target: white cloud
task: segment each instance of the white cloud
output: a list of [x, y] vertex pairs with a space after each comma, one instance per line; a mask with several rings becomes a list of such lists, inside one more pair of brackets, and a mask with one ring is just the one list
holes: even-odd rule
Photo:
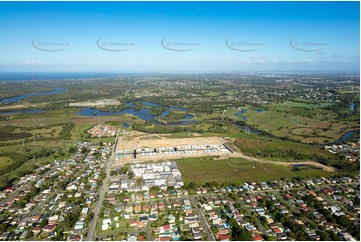
[[286, 60], [285, 63], [295, 64], [304, 63], [313, 63], [313, 60], [311, 59], [302, 59], [298, 60]]
[[252, 55], [248, 57], [251, 59], [255, 59], [262, 60], [267, 59], [265, 58], [267, 57], [263, 56]]
[[25, 65], [29, 65], [40, 64], [40, 60], [27, 60], [21, 63], [21, 64]]
[[301, 63], [309, 63], [313, 62], [312, 59], [302, 59], [298, 62]]

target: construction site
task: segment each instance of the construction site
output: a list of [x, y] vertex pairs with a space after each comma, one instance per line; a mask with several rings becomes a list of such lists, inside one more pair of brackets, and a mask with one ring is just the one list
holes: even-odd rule
[[120, 166], [126, 163], [129, 163], [145, 161], [155, 161], [188, 157], [194, 157], [214, 155], [219, 155], [232, 153], [232, 150], [226, 145], [226, 141], [219, 137], [197, 137], [175, 138], [168, 137], [168, 135], [151, 135], [139, 132], [134, 131], [130, 132], [126, 132], [119, 136], [116, 149], [116, 159], [112, 166]]

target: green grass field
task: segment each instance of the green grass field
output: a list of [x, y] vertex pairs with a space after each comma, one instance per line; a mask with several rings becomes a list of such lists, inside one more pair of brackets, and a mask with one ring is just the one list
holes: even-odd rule
[[[358, 126], [358, 115], [349, 116], [341, 121], [336, 120], [336, 114], [323, 109], [328, 103], [316, 104], [293, 102], [294, 103], [265, 105], [266, 112], [257, 112], [246, 107], [249, 111], [241, 116], [247, 117], [247, 124], [253, 125], [258, 129], [263, 130], [279, 137], [288, 137], [306, 143], [323, 143], [337, 139], [348, 129]], [[75, 141], [87, 139], [92, 140], [84, 133], [95, 124], [112, 122], [118, 125], [121, 129], [125, 129], [121, 124], [126, 123], [131, 124], [144, 122], [137, 117], [129, 114], [103, 117], [84, 117], [77, 114], [82, 108], [71, 108], [67, 107], [47, 111], [43, 113], [9, 115], [7, 119], [0, 120], [0, 127], [10, 124], [17, 127], [22, 127], [28, 132], [35, 136], [35, 142], [32, 136], [25, 140], [25, 146], [30, 147], [30, 151], [45, 147], [56, 150], [56, 154], [50, 157], [40, 159], [44, 162], [53, 160], [56, 155], [58, 159], [66, 158], [68, 148], [73, 145]], [[188, 111], [195, 116], [194, 120], [199, 122], [188, 126], [199, 130], [201, 136], [211, 136], [230, 137], [230, 143], [234, 143], [245, 154], [278, 161], [313, 160], [318, 156], [332, 161], [336, 157], [328, 152], [320, 149], [318, 146], [282, 140], [265, 136], [252, 134], [248, 135], [241, 129], [225, 123], [217, 127], [217, 119], [227, 117], [238, 118], [233, 114], [239, 110], [227, 110], [225, 115], [219, 111], [211, 114]], [[241, 169], [236, 169], [224, 161], [216, 160], [208, 164], [206, 160], [195, 159], [196, 163], [190, 164], [187, 160], [179, 161], [181, 168], [186, 170], [186, 182], [197, 177], [200, 181], [212, 179], [219, 181], [230, 181], [229, 177], [238, 181], [256, 180], [269, 178], [273, 179], [281, 176], [297, 176], [316, 175], [325, 171], [312, 169], [303, 170], [296, 173], [291, 171], [291, 167], [287, 167], [262, 164], [241, 163]], [[22, 153], [29, 152], [23, 149], [22, 139], [1, 142], [0, 152], [18, 152]], [[0, 177], [0, 182], [10, 178], [17, 178], [21, 174], [34, 168], [34, 164], [30, 160], [9, 173]], [[69, 140], [59, 138], [63, 126], [70, 121], [76, 125], [71, 131]], [[172, 133], [169, 137], [176, 138], [194, 136], [192, 132], [182, 132], [178, 133]], [[3, 156], [0, 160], [0, 168], [10, 162]], [[173, 112], [175, 119], [183, 117], [184, 112]], [[218, 92], [209, 92], [209, 96], [218, 95]], [[22, 132], [21, 128], [19, 128], [13, 132]], [[189, 165], [188, 171], [182, 163]], [[103, 141], [112, 141], [111, 137]]]
[[313, 160], [317, 161], [315, 156], [322, 156], [326, 159], [331, 160], [337, 158], [333, 154], [321, 149], [317, 146], [308, 144], [304, 144], [290, 141], [286, 141], [274, 138], [258, 135], [252, 134], [248, 135], [241, 131], [236, 137], [235, 144], [244, 153], [248, 155], [253, 156], [267, 157], [268, 160], [274, 158], [281, 161], [302, 160]]
[[[111, 234], [115, 234], [121, 232], [123, 232], [129, 230], [136, 230], [129, 228], [129, 220], [124, 218], [125, 217], [118, 217], [118, 221], [115, 221], [114, 218], [111, 218], [111, 223], [108, 230], [102, 230], [102, 225], [103, 219], [100, 219], [98, 220], [96, 233], [98, 235]], [[119, 227], [116, 227], [116, 224], [119, 223]]]
[[295, 172], [293, 172], [291, 166], [286, 166], [253, 162], [239, 158], [235, 158], [224, 160], [213, 160], [213, 158], [208, 157], [206, 158], [191, 158], [176, 160], [178, 167], [181, 171], [182, 177], [186, 183], [193, 182], [197, 184], [202, 184], [214, 181], [218, 183], [229, 182], [238, 183], [276, 180], [282, 178], [289, 179], [293, 177], [307, 177], [326, 176], [336, 174], [315, 168], [311, 168]]
[[[247, 118], [246, 122], [260, 130], [265, 131], [279, 137], [287, 137], [305, 143], [317, 143], [321, 144], [331, 142], [335, 140], [348, 130], [356, 129], [359, 125], [359, 116], [355, 114], [342, 121], [337, 120], [337, 114], [323, 109], [325, 107], [330, 104], [322, 103], [318, 105], [314, 104], [300, 103], [295, 102], [293, 103], [274, 104], [266, 105], [264, 108], [268, 111], [258, 112], [251, 110], [241, 115]], [[227, 112], [228, 116], [238, 118], [233, 114], [239, 111], [231, 110]], [[343, 112], [348, 113], [347, 108]]]
[[0, 169], [3, 167], [7, 166], [10, 162], [11, 164], [11, 158], [9, 157], [0, 157]]

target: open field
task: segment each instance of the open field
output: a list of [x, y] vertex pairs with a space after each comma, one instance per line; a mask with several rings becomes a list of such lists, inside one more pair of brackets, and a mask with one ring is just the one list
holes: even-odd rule
[[[73, 146], [75, 141], [83, 139], [85, 132], [92, 125], [80, 124], [72, 126], [67, 126], [73, 119], [76, 109], [71, 109], [67, 111], [61, 110], [51, 110], [45, 113], [24, 114], [8, 115], [8, 120], [0, 120], [0, 126], [10, 125], [15, 128], [11, 133], [15, 134], [23, 132], [31, 134], [31, 137], [16, 139], [16, 136], [12, 139], [0, 143], [0, 154], [10, 154], [15, 155], [19, 159], [16, 163], [13, 158], [9, 156], [10, 162], [1, 158], [0, 163], [0, 168], [3, 172], [7, 167], [13, 166], [10, 172], [0, 175], [0, 186], [4, 185], [9, 181], [20, 177], [24, 174], [30, 172], [35, 168], [35, 164], [40, 164], [50, 162], [56, 159], [60, 159], [67, 158], [69, 147]], [[29, 155], [37, 153], [40, 155], [43, 149], [48, 149], [54, 151], [52, 155], [45, 157], [33, 159], [26, 160]], [[65, 128], [70, 127], [70, 129]]]
[[11, 164], [11, 158], [9, 157], [2, 157], [4, 156], [0, 157], [0, 169], [7, 166], [10, 162]]
[[[183, 76], [179, 79], [172, 77], [168, 80], [164, 78], [144, 81], [144, 77], [125, 79], [119, 82], [100, 80], [93, 83], [86, 81], [67, 82], [59, 81], [49, 82], [49, 87], [38, 88], [36, 83], [11, 82], [4, 84], [1, 96], [8, 97], [26, 93], [33, 93], [52, 90], [56, 87], [67, 88], [66, 92], [43, 96], [30, 97], [16, 103], [0, 104], [0, 109], [43, 109], [43, 113], [13, 114], [0, 114], [0, 128], [10, 124], [16, 128], [0, 144], [0, 152], [5, 153], [18, 152], [21, 156], [42, 148], [48, 148], [55, 152], [50, 156], [38, 159], [44, 162], [67, 157], [69, 148], [78, 140], [93, 141], [85, 131], [94, 125], [103, 123], [118, 126], [120, 130], [130, 131], [129, 135], [121, 136], [118, 145], [118, 150], [169, 147], [186, 145], [223, 144], [231, 145], [237, 152], [232, 159], [243, 159], [253, 162], [249, 156], [259, 160], [258, 165], [273, 166], [273, 162], [284, 162], [286, 166], [278, 169], [290, 169], [288, 162], [313, 161], [338, 167], [357, 167], [341, 158], [324, 150], [318, 145], [334, 141], [349, 130], [359, 129], [359, 112], [350, 112], [350, 102], [359, 103], [359, 78], [353, 78], [354, 82], [345, 85], [327, 81], [327, 86], [333, 93], [332, 98], [324, 91], [325, 83], [321, 82], [319, 86], [306, 78], [288, 82], [289, 77], [278, 77], [287, 80], [287, 84], [253, 76], [227, 76], [207, 76], [208, 81], [199, 77]], [[124, 108], [126, 102], [133, 102], [135, 109], [147, 108], [157, 116], [169, 107], [185, 108], [186, 111], [174, 111], [161, 119], [179, 121], [185, 113], [194, 115], [195, 123], [172, 126], [161, 126], [130, 114], [107, 116], [80, 116], [81, 106], [117, 104], [116, 110]], [[276, 136], [262, 135], [248, 133], [232, 124], [238, 121], [243, 121], [248, 125]], [[8, 177], [18, 177], [22, 173], [33, 169], [34, 165], [31, 161], [27, 161], [10, 172]], [[156, 158], [163, 159], [178, 159], [186, 156], [171, 155]], [[188, 154], [197, 160], [212, 154]], [[153, 102], [162, 105], [158, 107], [144, 105], [143, 100]], [[242, 115], [246, 119], [233, 115], [241, 109], [249, 109]], [[144, 156], [143, 161], [152, 161], [157, 156]], [[330, 76], [325, 79], [345, 80], [340, 76]], [[231, 160], [232, 155], [214, 154]], [[311, 88], [316, 96], [307, 97]], [[110, 111], [105, 108], [97, 108], [104, 111]], [[293, 93], [296, 87], [299, 93]], [[299, 173], [312, 171], [308, 169]], [[257, 112], [258, 107], [263, 110]], [[75, 104], [80, 107], [71, 107]]]
[[99, 107], [106, 106], [116, 106], [122, 104], [117, 100], [95, 100], [97, 101], [87, 102], [83, 102], [69, 103], [69, 106], [72, 107], [94, 107], [101, 106]]
[[248, 135], [241, 131], [238, 135], [234, 135], [235, 141], [235, 145], [245, 154], [256, 157], [265, 157], [268, 159], [282, 161], [312, 160], [315, 160], [319, 156], [331, 160], [335, 158], [335, 156], [325, 150], [321, 149], [317, 146], [289, 141], [286, 141], [274, 138], [252, 134]]
[[[332, 105], [329, 103], [313, 104], [293, 102], [294, 103], [286, 103], [265, 105], [261, 112], [257, 112], [256, 110], [250, 110], [240, 115], [247, 118], [246, 119], [247, 124], [253, 126], [257, 129], [267, 132], [279, 137], [287, 137], [305, 143], [327, 143], [335, 140], [341, 136], [345, 132], [359, 127], [359, 118], [357, 114], [351, 115], [346, 119], [342, 121], [338, 120], [339, 115], [323, 108]], [[227, 111], [227, 115], [237, 117], [233, 115], [239, 111]], [[346, 114], [350, 112], [345, 108], [342, 112]], [[239, 116], [237, 119], [241, 119]]]
[[276, 180], [282, 178], [288, 179], [294, 177], [306, 177], [325, 176], [335, 174], [337, 172], [328, 172], [319, 168], [312, 168], [295, 172], [292, 171], [292, 166], [285, 166], [276, 164], [272, 164], [255, 162], [240, 158], [221, 159], [217, 160], [209, 157], [205, 158], [189, 158], [176, 160], [178, 166], [181, 172], [183, 178], [186, 183], [193, 182], [200, 184], [214, 181], [220, 183], [229, 182], [239, 183], [257, 181], [265, 181]]
[[[199, 157], [220, 157], [224, 159], [241, 159], [264, 164], [271, 165], [287, 166], [289, 167], [295, 164], [301, 164], [308, 165], [316, 169], [322, 169], [329, 172], [335, 172], [334, 167], [323, 165], [310, 159], [310, 156], [303, 155], [302, 152], [290, 150], [277, 150], [282, 153], [290, 152], [287, 157], [287, 153], [285, 159], [267, 159], [243, 154], [241, 150], [238, 149], [240, 145], [249, 145], [248, 140], [242, 140], [238, 138], [228, 137], [224, 138], [220, 137], [210, 136], [186, 138], [171, 138], [167, 135], [150, 135], [139, 132], [130, 131], [123, 134], [118, 142], [117, 150], [121, 156], [113, 163], [113, 167], [121, 166], [129, 163], [140, 162], [145, 162], [163, 160], [171, 160], [189, 157], [203, 159]], [[207, 153], [202, 150], [190, 153], [162, 154], [157, 153], [155, 156], [143, 156], [138, 154], [135, 159], [133, 155], [133, 150], [147, 148], [153, 151], [154, 148], [184, 146], [190, 146], [220, 145], [227, 144], [231, 147], [235, 141], [236, 147], [231, 148], [233, 152], [223, 152]], [[261, 144], [266, 142], [257, 140], [251, 145], [259, 149]], [[305, 152], [309, 152], [309, 145], [305, 144], [299, 144], [301, 149], [304, 148]], [[312, 146], [315, 150], [316, 153], [319, 149], [319, 148]], [[259, 156], [260, 152], [258, 150], [257, 155]], [[288, 158], [292, 155], [292, 159]], [[288, 146], [283, 148], [289, 148]], [[293, 143], [288, 141], [286, 142]]]
[[[121, 216], [116, 216], [117, 219], [118, 217], [118, 220], [114, 220], [114, 218], [116, 217], [111, 218], [111, 223], [108, 230], [102, 230], [103, 219], [99, 219], [98, 223], [97, 224], [97, 235], [112, 234], [126, 231], [127, 229], [131, 231], [137, 231], [133, 228], [129, 228], [129, 220]], [[117, 226], [118, 223], [118, 228]]]
[[[118, 145], [118, 149], [124, 149], [123, 147], [131, 149], [143, 147], [146, 148], [154, 148], [175, 146], [182, 145], [200, 145], [204, 144], [235, 143], [245, 155], [259, 157], [263, 157], [270, 161], [282, 161], [287, 162], [299, 160], [303, 161], [312, 159], [317, 154], [332, 159], [333, 155], [315, 146], [287, 141], [277, 139], [253, 134], [248, 135], [238, 128], [231, 125], [225, 127], [225, 133], [221, 134], [212, 133], [207, 131], [213, 124], [201, 122], [194, 125], [203, 129], [204, 133], [184, 132], [168, 134], [156, 134], [152, 135], [135, 131], [133, 131], [128, 135], [123, 136]], [[29, 128], [29, 132], [37, 137], [35, 142], [31, 139], [24, 144], [42, 147], [47, 147], [62, 150], [47, 160], [52, 160], [54, 156], [61, 157], [59, 154], [63, 153], [66, 155], [68, 148], [72, 145], [74, 141], [83, 139], [85, 131], [93, 125], [99, 123], [116, 122], [122, 130], [122, 123], [128, 123], [141, 122], [138, 117], [131, 115], [112, 116], [102, 117], [83, 117], [76, 114], [80, 109], [75, 108], [68, 108], [65, 110], [50, 110], [45, 113], [12, 115], [10, 116], [12, 125]], [[40, 136], [47, 138], [58, 138], [59, 133], [61, 126], [58, 124], [70, 121], [72, 121], [75, 125], [70, 132], [70, 140], [41, 140]], [[22, 172], [29, 169], [34, 166], [31, 162], [27, 162], [12, 172], [6, 177], [17, 177], [16, 173], [20, 171]], [[218, 117], [220, 114], [203, 114], [196, 117], [198, 120]], [[184, 158], [184, 156], [173, 156], [160, 156], [156, 159], [173, 159]], [[143, 157], [141, 161], [149, 161], [154, 160], [154, 157]], [[194, 157], [202, 157], [207, 156], [210, 154], [195, 154]], [[260, 113], [254, 112], [254, 116], [266, 114], [270, 112], [264, 112]], [[19, 140], [18, 145], [13, 147], [21, 147], [23, 141]], [[2, 151], [10, 151], [9, 147], [3, 147]], [[120, 165], [124, 164], [122, 161], [113, 165]], [[228, 136], [233, 139], [223, 139]], [[133, 163], [133, 158], [128, 160]], [[15, 148], [22, 152], [22, 149]], [[0, 122], [4, 124], [8, 121]]]
[[22, 104], [18, 104], [16, 105], [0, 106], [0, 110], [15, 109], [27, 108], [27, 105]]
[[[57, 159], [61, 159], [65, 158], [69, 155], [68, 150], [77, 140], [94, 140], [87, 136], [86, 131], [95, 124], [110, 122], [116, 122], [120, 128], [123, 128], [122, 124], [134, 122], [139, 119], [132, 115], [111, 116], [103, 117], [84, 117], [77, 114], [80, 110], [79, 108], [60, 109], [48, 110], [42, 113], [2, 115], [7, 118], [0, 119], [0, 127], [5, 127], [10, 124], [14, 130], [10, 133], [16, 134], [12, 137], [8, 136], [8, 140], [0, 142], [0, 154], [12, 154], [16, 153], [20, 156], [26, 156], [30, 152], [35, 152], [43, 148], [47, 148], [56, 151], [51, 157], [35, 158], [36, 162], [48, 162]], [[30, 160], [24, 162], [18, 163], [19, 165], [6, 174], [0, 175], [0, 185], [4, 184], [11, 179], [18, 178], [24, 173], [29, 172], [35, 168], [34, 162]], [[14, 165], [14, 161], [10, 158], [10, 162], [4, 161], [1, 157], [0, 165], [0, 169]], [[25, 131], [32, 136], [23, 138], [18, 138], [15, 135]], [[67, 125], [72, 123], [75, 124], [68, 129], [64, 130]]]

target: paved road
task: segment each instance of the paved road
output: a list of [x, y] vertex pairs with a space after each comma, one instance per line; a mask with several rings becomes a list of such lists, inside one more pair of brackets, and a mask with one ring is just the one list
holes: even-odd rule
[[150, 221], [148, 221], [146, 229], [147, 236], [147, 240], [149, 241], [153, 241], [154, 240], [153, 237], [152, 233], [149, 231], [151, 231], [150, 224], [151, 224]]
[[319, 193], [318, 191], [318, 195], [323, 198], [323, 199], [331, 204], [338, 206], [345, 214], [349, 214], [353, 217], [357, 218], [359, 215], [356, 214], [345, 206], [346, 205], [324, 194], [320, 191]]
[[208, 239], [208, 241], [214, 241], [216, 240], [213, 235], [208, 224], [204, 215], [202, 211], [198, 206], [194, 195], [193, 197], [192, 195], [191, 200], [191, 201], [193, 205], [196, 209], [198, 216], [199, 217], [202, 224], [205, 232], [206, 232]]
[[93, 241], [95, 240], [95, 236], [96, 228], [103, 202], [107, 188], [109, 179], [110, 177], [110, 169], [112, 161], [114, 158], [115, 153], [113, 153], [107, 161], [106, 166], [106, 176], [104, 180], [101, 188], [99, 192], [99, 197], [94, 210], [94, 214], [93, 218], [90, 223], [88, 232], [87, 236], [85, 240], [88, 241]]
[[[288, 200], [287, 200], [277, 192], [274, 192], [273, 195], [274, 195], [282, 202], [288, 207], [289, 211], [299, 213], [305, 213], [299, 209], [298, 205], [294, 204], [293, 204]], [[305, 216], [301, 218], [299, 218], [299, 219], [304, 222], [307, 227], [309, 227], [309, 223], [310, 224], [315, 222]], [[310, 212], [311, 211], [312, 213], [316, 212], [316, 209], [313, 208], [308, 206]], [[319, 231], [318, 227], [316, 230], [317, 231]]]
[[[248, 208], [245, 203], [243, 201], [239, 201], [238, 204], [240, 204], [243, 210], [247, 211], [244, 215], [248, 216], [252, 216], [252, 207], [251, 209], [249, 205]], [[268, 235], [267, 231], [265, 229], [260, 221], [259, 222], [258, 216], [257, 216], [255, 224], [254, 224], [258, 229], [259, 230], [265, 235]]]
[[[240, 204], [243, 210], [248, 211], [244, 215], [248, 216], [252, 216], [252, 208], [248, 207], [246, 207], [246, 205], [243, 201], [239, 201], [238, 204]], [[265, 230], [263, 226], [260, 222], [258, 218], [258, 216], [255, 221], [256, 221], [254, 225], [265, 235], [268, 235], [267, 231]]]
[[[0, 207], [1, 206], [5, 204], [10, 200], [14, 198], [20, 194], [21, 193], [30, 189], [30, 185], [28, 184], [32, 182], [28, 182], [27, 184], [25, 184], [13, 192], [9, 194], [8, 195], [7, 197], [2, 199], [0, 203]], [[52, 172], [54, 172], [54, 169], [51, 169], [45, 172], [45, 173], [41, 175], [41, 178], [37, 178], [36, 181], [39, 180]], [[33, 197], [35, 197], [39, 194], [37, 194]]]
[[131, 89], [127, 89], [124, 95], [126, 98], [128, 96], [129, 92]]
[[125, 204], [128, 205], [139, 204], [144, 202], [145, 203], [153, 202], [158, 201], [177, 200], [182, 200], [186, 199], [190, 200], [193, 197], [211, 197], [220, 196], [223, 194], [219, 193], [220, 194], [214, 193], [209, 193], [205, 194], [187, 195], [173, 196], [158, 198], [154, 198], [146, 200], [141, 200], [125, 202], [120, 202], [116, 203], [116, 206], [121, 206]]
[[[50, 193], [46, 195], [46, 199], [42, 201], [33, 208], [28, 214], [29, 216], [38, 215], [39, 215], [40, 210], [42, 209], [47, 200], [50, 200], [56, 197], [56, 195], [60, 193], [64, 193], [66, 190], [55, 189], [58, 183], [58, 180], [55, 180], [54, 184], [50, 187], [47, 189], [50, 189]], [[78, 177], [83, 171], [89, 167], [87, 165], [79, 164], [83, 167], [79, 170], [77, 170], [77, 171], [74, 175], [73, 173], [73, 177]], [[68, 185], [71, 181], [71, 178], [68, 183], [67, 183]]]
[[[122, 233], [127, 233], [129, 237], [129, 235], [133, 234], [137, 236], [142, 232], [148, 233], [146, 234], [151, 237], [147, 237], [147, 241], [153, 241], [153, 236], [149, 233], [148, 232], [147, 229], [141, 229], [143, 230], [129, 231], [122, 231]], [[110, 232], [100, 234], [94, 237], [98, 240], [107, 239], [108, 237], [109, 236], [113, 236], [114, 239], [116, 237], [116, 233], [112, 231], [108, 231]]]

